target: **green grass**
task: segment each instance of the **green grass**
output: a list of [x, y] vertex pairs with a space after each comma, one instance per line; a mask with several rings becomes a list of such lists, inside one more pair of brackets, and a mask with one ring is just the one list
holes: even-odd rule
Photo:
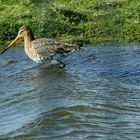
[[9, 0], [11, 1], [4, 0], [0, 0], [0, 45], [3, 46], [7, 44], [10, 40], [14, 38], [17, 34], [19, 27], [25, 24], [30, 25], [32, 28], [36, 37], [44, 37], [53, 38], [64, 41], [69, 43], [82, 44], [91, 44], [95, 45], [100, 44], [121, 44], [133, 42], [140, 42], [140, 1], [138, 0], [86, 0], [47, 0]]

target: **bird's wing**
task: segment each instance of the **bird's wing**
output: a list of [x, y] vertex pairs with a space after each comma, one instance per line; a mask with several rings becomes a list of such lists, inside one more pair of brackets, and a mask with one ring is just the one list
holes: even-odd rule
[[36, 52], [38, 54], [44, 57], [44, 58], [46, 57], [50, 57], [56, 54], [57, 53], [66, 53], [76, 49], [79, 49], [79, 46], [78, 45], [68, 44], [53, 40], [54, 39], [49, 39], [44, 38], [40, 39], [37, 39], [33, 41], [32, 42], [32, 46]]
[[78, 50], [80, 47], [80, 46], [72, 44], [63, 43], [60, 47], [60, 48], [57, 49], [57, 52], [64, 53], [70, 52], [74, 50]]

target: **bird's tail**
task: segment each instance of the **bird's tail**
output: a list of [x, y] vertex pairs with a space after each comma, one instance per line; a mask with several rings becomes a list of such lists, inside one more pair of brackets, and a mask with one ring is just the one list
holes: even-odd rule
[[71, 44], [65, 44], [63, 50], [64, 48], [64, 50], [69, 52], [70, 51], [79, 50], [81, 47], [79, 45]]
[[59, 46], [61, 47], [57, 49], [57, 52], [62, 53], [66, 53], [75, 51], [80, 49], [82, 46], [73, 44], [63, 43], [63, 44]]

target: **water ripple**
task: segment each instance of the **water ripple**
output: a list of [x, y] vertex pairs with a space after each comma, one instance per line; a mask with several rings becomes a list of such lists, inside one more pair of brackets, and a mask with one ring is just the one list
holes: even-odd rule
[[0, 57], [0, 88], [1, 86], [0, 95], [0, 139], [6, 139], [10, 138], [23, 140], [38, 139], [60, 140], [63, 139], [83, 139], [87, 140], [98, 139], [106, 139], [110, 140], [115, 139], [139, 139], [140, 121], [140, 67], [139, 63], [140, 61], [140, 47], [136, 45], [124, 47], [120, 46], [109, 47], [105, 46], [92, 47], [90, 46], [83, 48], [79, 51], [72, 54], [63, 60], [67, 63], [67, 64], [65, 69], [60, 69], [56, 66], [47, 67], [43, 65], [39, 65], [29, 60], [21, 48], [15, 48], [10, 50]]

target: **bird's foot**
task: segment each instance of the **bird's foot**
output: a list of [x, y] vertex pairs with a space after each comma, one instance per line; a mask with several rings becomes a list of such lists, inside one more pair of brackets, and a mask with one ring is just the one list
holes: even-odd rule
[[66, 65], [64, 62], [60, 61], [59, 62], [59, 68], [64, 68]]
[[65, 68], [66, 64], [61, 64], [60, 63], [59, 68]]

